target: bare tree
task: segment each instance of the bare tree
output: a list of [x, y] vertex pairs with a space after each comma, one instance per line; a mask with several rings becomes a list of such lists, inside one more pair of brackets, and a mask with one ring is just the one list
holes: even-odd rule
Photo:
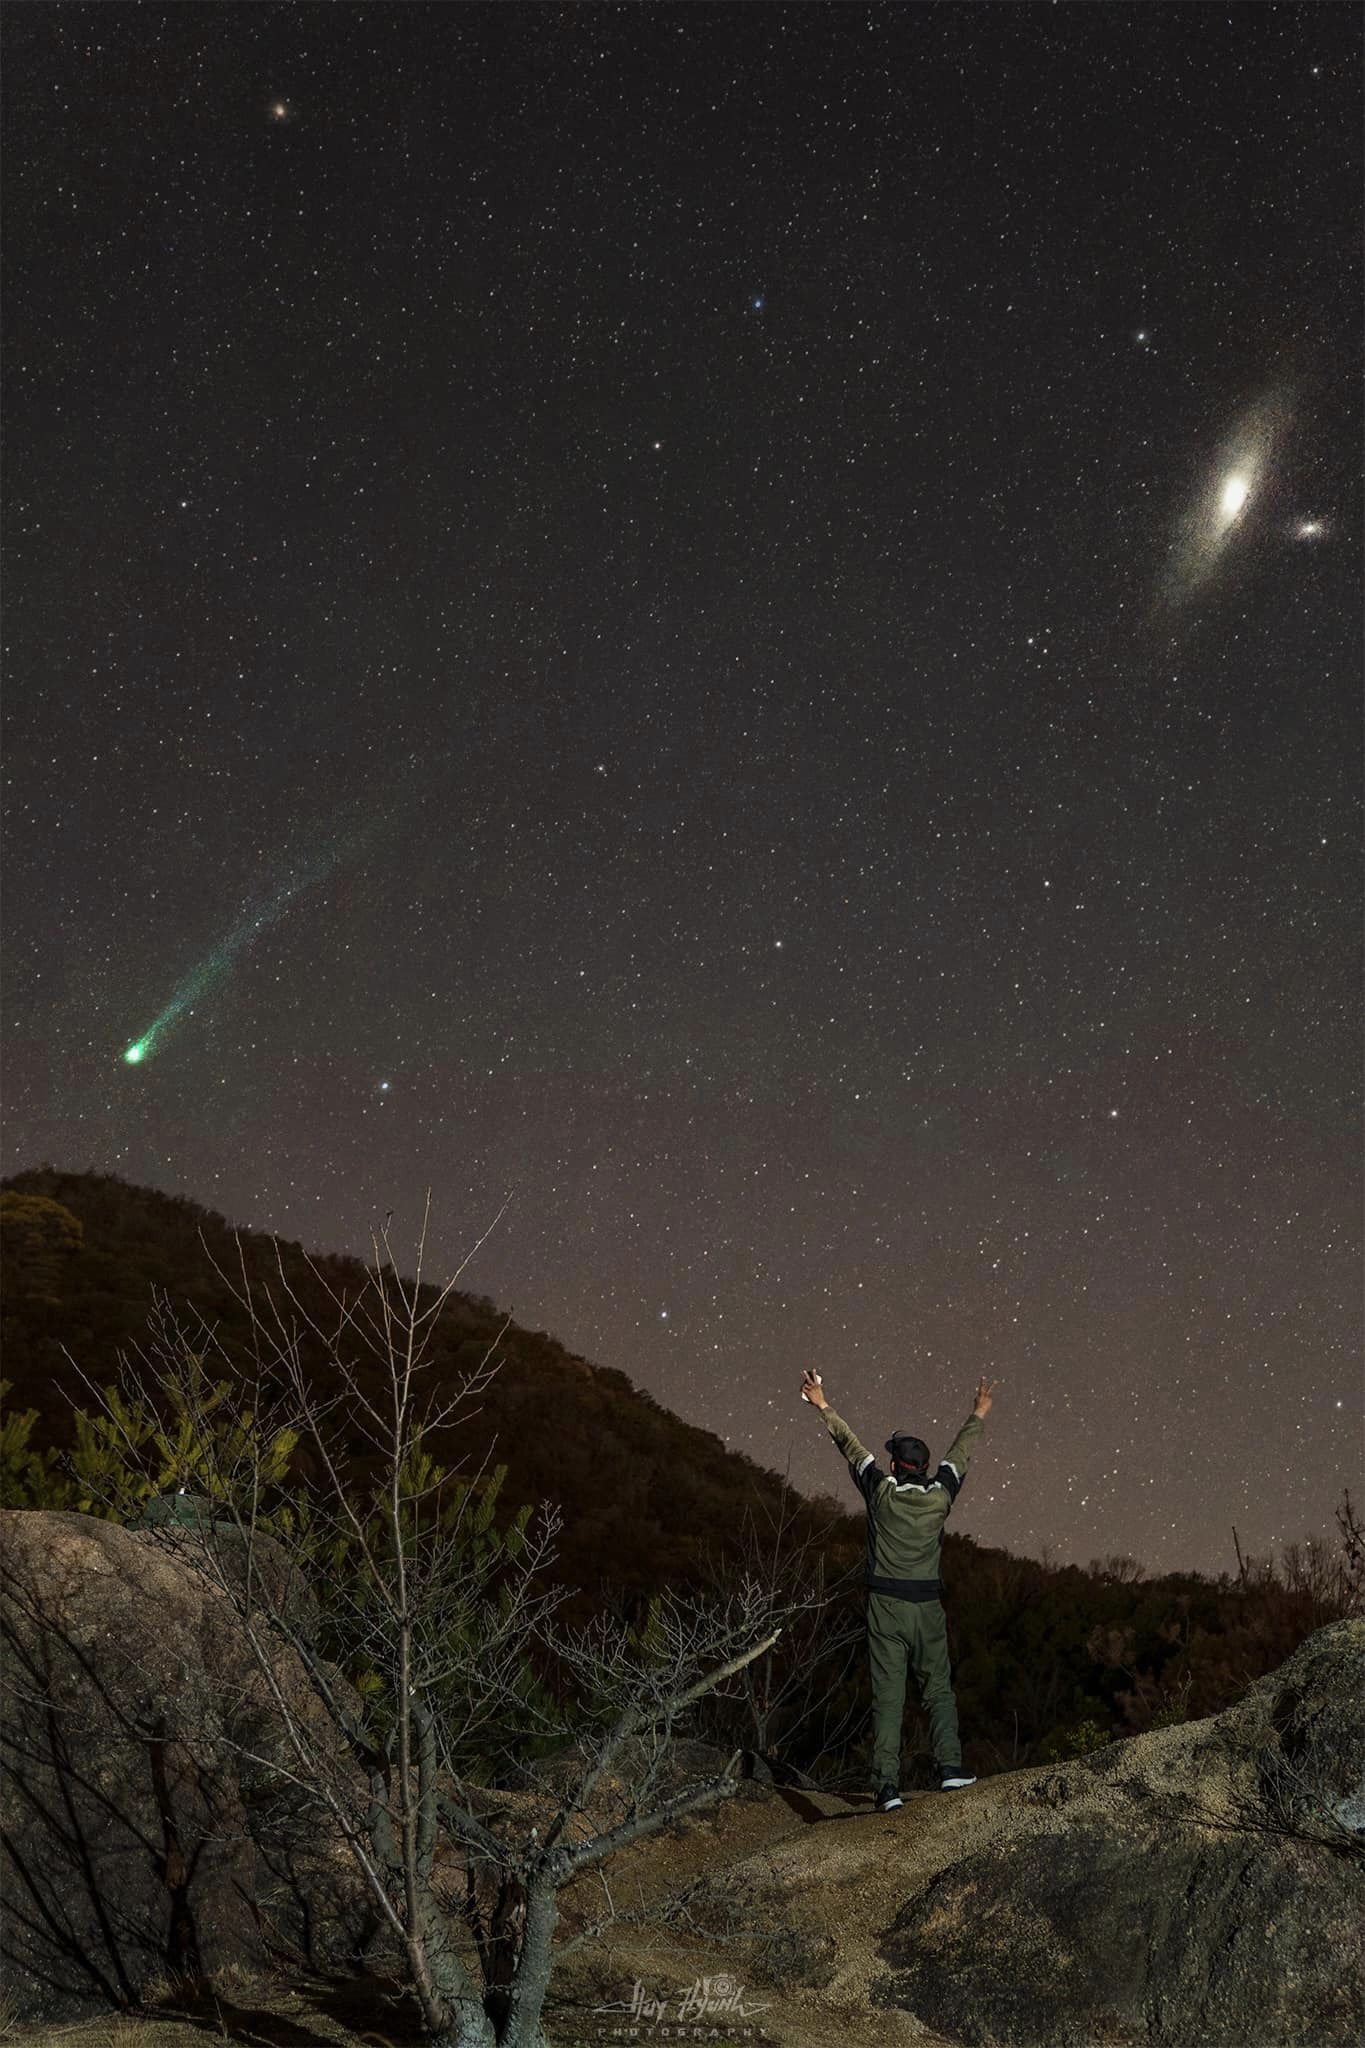
[[1098, 1558], [1092, 1560], [1087, 1568], [1090, 1575], [1098, 1580], [1122, 1586], [1135, 1584], [1143, 1577], [1140, 1561], [1126, 1553], [1112, 1553], [1102, 1559]]
[[[315, 1265], [316, 1299], [305, 1300], [280, 1260], [264, 1285], [242, 1270], [228, 1283], [251, 1321], [253, 1356], [244, 1372], [205, 1323], [189, 1329], [164, 1303], [128, 1374], [176, 1416], [185, 1450], [178, 1490], [148, 1516], [161, 1536], [231, 1600], [284, 1741], [284, 1758], [253, 1758], [320, 1811], [355, 1861], [432, 2038], [444, 2048], [541, 2048], [562, 1889], [624, 1847], [737, 1791], [740, 1754], [699, 1779], [669, 1768], [695, 1705], [770, 1653], [780, 1634], [766, 1589], [749, 1581], [722, 1602], [659, 1601], [643, 1631], [560, 1628], [549, 1578], [556, 1518], [523, 1513], [510, 1528], [494, 1526], [495, 1474], [453, 1474], [434, 1454], [471, 1415], [497, 1366], [497, 1342], [459, 1381], [433, 1375], [435, 1332], [463, 1267], [440, 1287], [423, 1286], [425, 1219], [412, 1282], [398, 1278], [385, 1232], [355, 1296], [340, 1292]], [[284, 1453], [307, 1462], [311, 1484], [291, 1494], [278, 1484]]]
[[1347, 1489], [1334, 1514], [1340, 1539], [1335, 1549], [1324, 1537], [1309, 1535], [1303, 1541], [1286, 1544], [1278, 1557], [1254, 1557], [1242, 1551], [1235, 1526], [1232, 1531], [1238, 1566], [1239, 1589], [1266, 1602], [1272, 1608], [1293, 1609], [1302, 1619], [1304, 1630], [1316, 1629], [1333, 1620], [1360, 1612], [1365, 1598], [1365, 1535]]
[[841, 1747], [866, 1716], [862, 1699], [851, 1692], [855, 1674], [861, 1672], [865, 1631], [861, 1609], [851, 1598], [862, 1589], [862, 1560], [831, 1575], [827, 1542], [808, 1518], [802, 1522], [796, 1496], [788, 1484], [773, 1509], [760, 1505], [748, 1509], [736, 1548], [707, 1556], [703, 1578], [718, 1601], [733, 1598], [736, 1587], [761, 1588], [768, 1612], [782, 1620], [781, 1638], [741, 1670], [732, 1686], [712, 1695], [703, 1713], [708, 1730], [741, 1738], [779, 1781], [815, 1782], [794, 1760], [799, 1752], [811, 1763]]

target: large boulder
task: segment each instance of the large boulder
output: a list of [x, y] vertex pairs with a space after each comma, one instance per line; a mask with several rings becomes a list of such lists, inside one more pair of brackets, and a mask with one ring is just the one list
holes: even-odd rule
[[1313, 1634], [1278, 1671], [1254, 1683], [1236, 1706], [1220, 1718], [1220, 1730], [1231, 1754], [1244, 1762], [1239, 1797], [1272, 1826], [1288, 1834], [1344, 1845], [1343, 1836], [1365, 1844], [1365, 1621], [1344, 1621]]
[[[891, 2039], [940, 2041], [980, 2048], [1341, 2048], [1365, 2038], [1365, 1620], [1344, 1620], [1318, 1632], [1223, 1715], [1138, 1736], [1067, 1765], [1010, 1773], [956, 1794], [914, 1796], [892, 1817], [851, 1812], [834, 1800], [805, 1801], [807, 1823], [777, 1843], [687, 1887], [686, 1911], [745, 1956], [751, 1980], [781, 1989], [791, 2030], [835, 2036], [849, 2011], [878, 2012]], [[802, 1957], [802, 1970], [783, 1979], [764, 1958]]]
[[1360, 1959], [1359, 1924], [1365, 1897], [1340, 1866], [1314, 1867], [1322, 1852], [1246, 1838], [1203, 1840], [1183, 1829], [1134, 1830], [1079, 1817], [962, 1858], [935, 1878], [888, 1926], [881, 1946], [889, 1970], [876, 1989], [880, 2000], [927, 2016], [955, 2042], [1028, 2048], [1139, 2048], [1273, 2048], [1286, 2044], [1356, 2043], [1365, 2017], [1359, 1986], [1343, 1970]]
[[23, 2020], [65, 2019], [135, 2002], [159, 1985], [224, 1985], [266, 1965], [282, 1949], [319, 1963], [357, 1952], [374, 1926], [371, 1906], [347, 1851], [311, 1786], [290, 1773], [297, 1762], [271, 1691], [276, 1685], [341, 1783], [351, 1768], [292, 1651], [272, 1641], [268, 1683], [233, 1600], [163, 1531], [135, 1531], [76, 1513], [0, 1512], [0, 1882], [6, 1905], [3, 1930], [5, 1977]]

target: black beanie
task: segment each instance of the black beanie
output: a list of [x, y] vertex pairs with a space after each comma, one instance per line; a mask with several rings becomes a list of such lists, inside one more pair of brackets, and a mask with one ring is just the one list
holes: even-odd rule
[[898, 1433], [888, 1439], [885, 1447], [895, 1466], [917, 1471], [926, 1471], [929, 1457], [929, 1446], [921, 1439], [910, 1434]]

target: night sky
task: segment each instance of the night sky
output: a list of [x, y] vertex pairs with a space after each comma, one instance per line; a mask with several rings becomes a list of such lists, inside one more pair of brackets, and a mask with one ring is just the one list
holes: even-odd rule
[[983, 1369], [1004, 1379], [953, 1526], [1033, 1556], [1231, 1570], [1234, 1551], [1328, 1532], [1343, 1485], [1365, 1493], [1361, 1360], [1360, 12], [1344, 5], [20, 6], [6, 15], [7, 1163], [116, 1171], [320, 1248], [360, 1250], [386, 1210], [408, 1245], [429, 1186], [443, 1261], [511, 1207], [464, 1281], [810, 1490], [845, 1491], [838, 1457], [795, 1390], [807, 1362], [869, 1444], [903, 1428], [944, 1452]]

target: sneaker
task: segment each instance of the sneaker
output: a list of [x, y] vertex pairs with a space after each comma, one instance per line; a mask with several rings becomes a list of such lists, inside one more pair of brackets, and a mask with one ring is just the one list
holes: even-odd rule
[[976, 1782], [975, 1775], [966, 1772], [961, 1765], [940, 1765], [939, 1770], [939, 1789], [943, 1791], [961, 1789], [968, 1787]]
[[877, 1812], [887, 1813], [900, 1808], [904, 1804], [897, 1788], [892, 1784], [886, 1783], [877, 1794], [875, 1803]]

